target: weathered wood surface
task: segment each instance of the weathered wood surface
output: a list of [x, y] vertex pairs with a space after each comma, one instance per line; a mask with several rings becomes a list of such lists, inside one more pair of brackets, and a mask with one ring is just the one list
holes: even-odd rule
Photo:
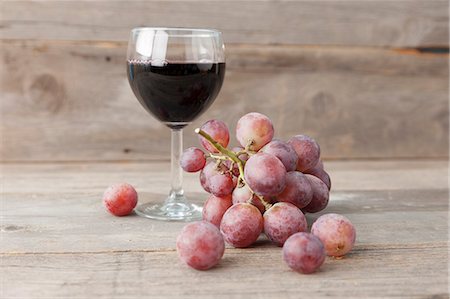
[[[193, 129], [207, 119], [216, 118], [226, 121], [233, 133], [236, 120], [246, 112], [257, 111], [267, 114], [273, 119], [278, 137], [285, 138], [300, 133], [310, 134], [320, 142], [324, 158], [366, 158], [447, 157], [449, 133], [448, 90], [448, 54], [424, 54], [413, 50], [325, 47], [229, 45], [227, 55], [227, 71], [224, 86], [216, 101], [209, 110], [190, 126], [185, 134], [186, 146], [198, 145]], [[145, 112], [133, 95], [127, 81], [124, 60], [126, 49], [126, 42], [83, 42], [17, 41], [1, 41], [2, 78], [1, 95], [2, 115], [0, 133], [3, 139], [0, 156], [3, 161], [52, 161], [71, 160], [78, 161], [168, 159], [169, 130]]]
[[[325, 164], [333, 180], [332, 200], [324, 212], [338, 212], [350, 218], [357, 228], [357, 243], [352, 253], [342, 260], [328, 259], [319, 272], [313, 275], [301, 275], [293, 272], [282, 262], [280, 248], [273, 246], [262, 236], [256, 245], [248, 249], [227, 248], [224, 258], [219, 265], [210, 271], [200, 272], [189, 269], [178, 261], [174, 245], [175, 239], [183, 224], [158, 222], [134, 216], [116, 218], [104, 212], [100, 200], [102, 191], [112, 182], [127, 181], [135, 185], [140, 195], [141, 202], [158, 200], [165, 194], [169, 180], [168, 163], [115, 163], [1, 164], [2, 184], [1, 260], [2, 298], [142, 298], [247, 298], [251, 296], [259, 298], [298, 298], [299, 294], [311, 298], [332, 296], [338, 298], [394, 297], [409, 298], [448, 298], [448, 176], [447, 161], [412, 161], [363, 161], [329, 162]], [[186, 193], [197, 202], [203, 201], [205, 197], [198, 184], [196, 175], [187, 175], [185, 182]], [[312, 215], [307, 217], [310, 223], [319, 215]]]
[[127, 41], [130, 28], [144, 25], [155, 26], [213, 27], [223, 30], [225, 41], [229, 43], [337, 45], [351, 45], [405, 47], [448, 46], [448, 1], [440, 0], [411, 0], [383, 1], [377, 0], [355, 1], [273, 1], [4, 1], [0, 3], [2, 12], [1, 16], [0, 37], [12, 39], [53, 39], [76, 40], [104, 40]]

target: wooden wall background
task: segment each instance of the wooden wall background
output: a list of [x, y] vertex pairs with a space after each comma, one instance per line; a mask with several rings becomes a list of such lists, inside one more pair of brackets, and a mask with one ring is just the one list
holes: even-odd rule
[[213, 106], [184, 133], [186, 146], [197, 144], [193, 129], [207, 119], [219, 118], [233, 125], [244, 112], [257, 111], [267, 114], [273, 119], [279, 137], [284, 138], [300, 132], [310, 134], [320, 142], [324, 158], [448, 158], [449, 126], [448, 1], [441, 0], [277, 1], [190, 1], [4, 1], [0, 3], [1, 85], [1, 160], [6, 161], [67, 161], [136, 160], [168, 158], [170, 132], [142, 109], [128, 86], [124, 62], [129, 29], [140, 25], [160, 26], [214, 27], [223, 31], [227, 49], [227, 73], [222, 91]]

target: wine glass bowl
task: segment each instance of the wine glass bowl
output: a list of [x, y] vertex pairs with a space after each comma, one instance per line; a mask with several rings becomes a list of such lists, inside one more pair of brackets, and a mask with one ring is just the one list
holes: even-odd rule
[[147, 203], [136, 207], [136, 213], [142, 216], [155, 219], [188, 221], [201, 218], [201, 208], [187, 201], [182, 186], [182, 171], [179, 164], [182, 147], [182, 129], [204, 112], [215, 100], [221, 88], [225, 72], [225, 53], [221, 33], [215, 30], [205, 29], [175, 28], [160, 28], [141, 27], [131, 30], [127, 55], [127, 72], [130, 85], [138, 100], [145, 109], [172, 130], [171, 170], [172, 176], [172, 186], [168, 197], [163, 204]]

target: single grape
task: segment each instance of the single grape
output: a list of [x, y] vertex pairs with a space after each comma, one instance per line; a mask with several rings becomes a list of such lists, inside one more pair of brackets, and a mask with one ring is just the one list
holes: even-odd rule
[[224, 254], [225, 246], [224, 240], [222, 235], [217, 227], [210, 223], [205, 221], [199, 221], [190, 223], [183, 227], [177, 239], [176, 245], [179, 257], [181, 260], [191, 267], [198, 270], [206, 270], [216, 265], [220, 260]]
[[257, 153], [249, 158], [245, 165], [244, 172], [245, 181], [254, 192], [260, 195], [269, 197], [281, 193], [285, 187], [286, 183], [286, 169], [279, 159], [273, 155], [265, 153]]
[[328, 205], [329, 197], [329, 192], [328, 188], [324, 182], [318, 178], [312, 175], [307, 174], [305, 175], [310, 183], [312, 188], [313, 194], [311, 202], [307, 206], [301, 209], [303, 212], [314, 213], [318, 212], [324, 209]]
[[263, 216], [264, 220], [264, 231], [268, 238], [278, 246], [282, 246], [289, 237], [295, 233], [299, 232], [303, 232], [307, 230], [307, 222], [305, 217], [303, 213], [295, 206], [289, 203], [283, 203], [275, 203], [271, 208], [266, 211]]
[[222, 219], [223, 215], [226, 211], [232, 205], [232, 201], [231, 194], [223, 197], [218, 197], [211, 194], [203, 206], [202, 215], [203, 220], [207, 221], [219, 227]]
[[258, 197], [252, 193], [252, 192], [248, 187], [247, 185], [243, 185], [242, 187], [237, 187], [233, 190], [232, 197], [232, 202], [233, 204], [244, 203], [248, 202], [249, 199], [252, 198], [251, 203], [252, 204], [258, 208], [261, 212], [262, 213], [264, 213], [265, 209], [264, 205], [262, 203]]
[[298, 272], [305, 274], [309, 274], [315, 272], [323, 263], [326, 257], [325, 249], [320, 239], [309, 233], [301, 232], [294, 234], [287, 239], [283, 247], [283, 258], [290, 268]]
[[189, 147], [191, 148], [186, 149], [183, 153], [180, 160], [180, 164], [183, 170], [187, 172], [195, 172], [199, 171], [204, 168], [205, 164], [206, 164], [206, 160], [204, 152], [198, 148], [194, 147]]
[[247, 203], [240, 203], [230, 207], [224, 214], [220, 225], [220, 229], [226, 242], [235, 247], [240, 248], [248, 247], [256, 241], [263, 230], [263, 218], [259, 210], [254, 205]]
[[226, 166], [222, 164], [217, 165], [214, 161], [210, 161], [204, 167], [200, 174], [200, 182], [204, 190], [215, 195], [215, 196], [222, 197], [231, 194], [238, 180], [234, 180], [232, 175], [228, 172]]
[[116, 216], [124, 216], [130, 214], [133, 210], [137, 203], [138, 199], [138, 195], [134, 187], [126, 183], [116, 184], [109, 187], [104, 192], [102, 200], [104, 205], [108, 211], [112, 214]]
[[208, 188], [213, 195], [220, 197], [226, 196], [231, 194], [235, 186], [235, 183], [232, 176], [228, 173], [217, 173], [207, 179]]
[[208, 161], [205, 166], [201, 171], [199, 177], [200, 183], [203, 188], [206, 192], [210, 193], [210, 189], [208, 183], [208, 179], [217, 173], [216, 166], [215, 162], [213, 161]]
[[324, 244], [327, 255], [338, 257], [342, 256], [349, 252], [353, 247], [356, 239], [356, 231], [352, 223], [344, 216], [337, 214], [331, 213], [329, 214], [325, 214], [319, 217], [313, 224], [311, 228], [311, 233], [318, 237], [322, 242]]
[[279, 140], [273, 140], [266, 145], [259, 151], [266, 153], [271, 154], [277, 157], [283, 164], [288, 172], [296, 169], [298, 158], [297, 154], [293, 147], [289, 144], [283, 141]]
[[290, 138], [287, 143], [291, 145], [297, 153], [298, 157], [297, 167], [296, 170], [303, 172], [309, 169], [314, 167], [318, 163], [320, 156], [320, 148], [318, 144], [315, 140], [308, 136], [304, 135], [297, 135]]
[[310, 174], [318, 178], [324, 182], [327, 186], [328, 190], [332, 189], [331, 188], [331, 181], [330, 177], [326, 171], [322, 168], [321, 169], [319, 162], [315, 167], [305, 171], [306, 174]]
[[275, 197], [280, 202], [287, 202], [292, 204], [296, 206], [301, 209], [307, 206], [311, 201], [313, 197], [313, 191], [310, 183], [306, 176], [302, 173], [297, 171], [292, 171], [287, 173], [286, 178], [286, 186], [282, 192]]
[[[229, 132], [228, 128], [224, 122], [219, 120], [209, 120], [199, 128], [209, 135], [217, 142], [224, 147], [227, 147], [229, 142]], [[207, 140], [202, 136], [199, 135], [199, 140], [203, 147], [208, 151], [212, 153], [218, 153], [219, 151]]]
[[249, 149], [253, 151], [257, 151], [265, 145], [271, 141], [274, 135], [274, 130], [272, 122], [268, 117], [262, 114], [256, 112], [252, 112], [245, 115], [240, 118], [237, 123], [236, 131], [236, 135], [237, 139], [241, 146], [245, 148], [249, 145]]

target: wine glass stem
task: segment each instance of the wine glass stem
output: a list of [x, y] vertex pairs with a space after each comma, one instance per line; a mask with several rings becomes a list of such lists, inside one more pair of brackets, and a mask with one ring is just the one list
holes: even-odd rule
[[182, 169], [180, 165], [180, 158], [182, 153], [183, 147], [183, 129], [172, 129], [171, 132], [171, 188], [170, 197], [174, 198], [179, 199], [183, 198], [184, 191], [182, 187], [183, 180], [183, 176]]

